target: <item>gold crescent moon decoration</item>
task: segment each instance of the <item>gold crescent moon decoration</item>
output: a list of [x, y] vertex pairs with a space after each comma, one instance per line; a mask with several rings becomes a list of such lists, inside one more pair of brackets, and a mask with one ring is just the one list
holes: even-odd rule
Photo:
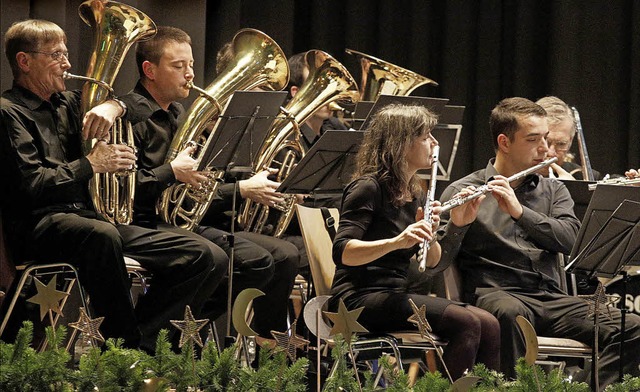
[[473, 376], [466, 376], [458, 379], [452, 384], [451, 389], [454, 392], [467, 392], [477, 384], [481, 377]]
[[265, 295], [265, 293], [258, 289], [254, 288], [248, 288], [239, 293], [234, 303], [232, 310], [232, 320], [234, 327], [238, 333], [244, 336], [258, 336], [258, 334], [247, 324], [245, 314], [246, 316], [246, 311], [250, 302], [257, 297]]
[[525, 360], [528, 365], [532, 366], [535, 362], [537, 358], [538, 354], [538, 348], [537, 335], [533, 326], [527, 319], [520, 315], [515, 318], [517, 323], [524, 336], [526, 347]]

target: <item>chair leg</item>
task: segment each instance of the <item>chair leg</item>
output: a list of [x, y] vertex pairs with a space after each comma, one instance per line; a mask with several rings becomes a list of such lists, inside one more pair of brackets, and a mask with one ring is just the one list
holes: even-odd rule
[[[0, 325], [0, 337], [4, 333], [19, 298], [26, 284], [34, 277], [40, 277], [46, 274], [56, 275], [59, 274], [68, 274], [72, 276], [69, 280], [64, 291], [69, 295], [75, 286], [77, 287], [81, 304], [90, 316], [90, 310], [88, 306], [87, 298], [79, 279], [78, 273], [74, 266], [67, 263], [51, 263], [53, 264], [33, 265], [28, 266], [21, 271], [19, 280], [15, 284], [13, 295]], [[57, 323], [61, 315], [56, 313], [53, 323]], [[61, 309], [65, 306], [68, 296], [61, 301]], [[76, 330], [74, 328], [70, 340], [74, 338]], [[46, 346], [46, 339], [44, 343]]]

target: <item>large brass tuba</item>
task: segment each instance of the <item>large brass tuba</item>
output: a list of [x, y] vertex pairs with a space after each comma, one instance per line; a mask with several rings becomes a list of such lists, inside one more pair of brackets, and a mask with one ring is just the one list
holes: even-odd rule
[[382, 94], [401, 96], [407, 96], [418, 87], [427, 84], [438, 85], [435, 81], [411, 71], [372, 56], [350, 49], [346, 49], [345, 52], [360, 58], [361, 68], [362, 74], [360, 88], [360, 98], [364, 101], [376, 101], [378, 97]]
[[[233, 37], [234, 59], [205, 90], [191, 86], [201, 93], [189, 109], [186, 120], [182, 123], [173, 139], [166, 157], [167, 162], [171, 161], [190, 144], [199, 146], [193, 157], [199, 163], [211, 137], [209, 133], [214, 122], [220, 114], [225, 104], [234, 92], [240, 90], [247, 90], [258, 87], [268, 90], [280, 90], [286, 86], [289, 78], [289, 70], [286, 57], [276, 42], [264, 33], [253, 29], [242, 29]], [[183, 183], [176, 183], [164, 191], [160, 198], [158, 208], [163, 219], [168, 223], [191, 230], [201, 221], [213, 198], [217, 188], [217, 179], [223, 176], [224, 172], [217, 171], [210, 174], [210, 181], [199, 189]]]
[[[275, 120], [260, 150], [253, 171], [257, 172], [266, 167], [278, 169], [276, 182], [284, 180], [306, 152], [300, 141], [299, 124], [303, 123], [320, 108], [332, 102], [339, 100], [350, 100], [354, 102], [358, 101], [359, 95], [356, 82], [344, 66], [327, 53], [319, 50], [311, 50], [304, 56], [309, 69], [309, 75], [297, 93], [286, 106], [285, 110], [288, 115]], [[238, 219], [240, 226], [246, 231], [251, 231], [280, 237], [286, 229], [293, 216], [295, 201], [295, 196], [286, 197], [286, 205], [274, 209], [248, 199], [244, 201]]]
[[[133, 7], [113, 1], [87, 0], [79, 6], [78, 12], [82, 20], [94, 29], [94, 45], [85, 76], [81, 76], [65, 73], [64, 77], [68, 79], [76, 79], [85, 81], [82, 91], [82, 110], [85, 112], [108, 99], [113, 98], [113, 91], [111, 87], [127, 52], [134, 42], [151, 38], [156, 32], [156, 25], [148, 16]], [[116, 173], [96, 173], [90, 182], [90, 194], [95, 210], [111, 222], [117, 224], [129, 224], [133, 217], [133, 206], [136, 176], [135, 168], [129, 171]], [[118, 119], [110, 131], [109, 143], [125, 144], [135, 149], [131, 124]], [[93, 141], [86, 141], [83, 146], [85, 154], [90, 151]]]

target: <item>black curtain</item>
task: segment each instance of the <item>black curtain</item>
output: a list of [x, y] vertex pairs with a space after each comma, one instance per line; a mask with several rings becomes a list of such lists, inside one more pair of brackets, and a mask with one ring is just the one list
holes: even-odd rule
[[[193, 1], [139, 0], [125, 2], [143, 11], [159, 25], [171, 25], [184, 29], [193, 37], [197, 84], [205, 86], [215, 78], [215, 53], [241, 28], [250, 27], [264, 31], [280, 45], [287, 55], [312, 49], [326, 50], [344, 64], [359, 82], [360, 66], [353, 57], [344, 53], [345, 47], [361, 51], [422, 74], [439, 82], [439, 87], [420, 87], [413, 94], [449, 98], [451, 104], [466, 106], [463, 130], [452, 178], [458, 178], [484, 166], [493, 153], [488, 127], [489, 112], [500, 99], [511, 96], [522, 96], [534, 100], [546, 95], [556, 95], [579, 110], [589, 154], [594, 168], [604, 173], [620, 173], [631, 167], [640, 168], [640, 2], [632, 0], [567, 0], [563, 1], [467, 0], [434, 1], [418, 0], [244, 0]], [[68, 34], [73, 72], [83, 74], [92, 45], [92, 32], [77, 16], [78, 0], [0, 0], [2, 33], [15, 21], [27, 18], [41, 18], [51, 20], [62, 26]], [[137, 78], [133, 56], [130, 52], [118, 76], [115, 91], [122, 93], [132, 88]], [[3, 90], [11, 86], [11, 73], [3, 55], [1, 73]]]

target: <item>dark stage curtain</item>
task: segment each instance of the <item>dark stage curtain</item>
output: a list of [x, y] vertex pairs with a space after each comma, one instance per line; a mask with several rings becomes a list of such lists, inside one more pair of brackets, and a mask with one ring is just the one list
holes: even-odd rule
[[[215, 52], [241, 28], [250, 27], [264, 31], [278, 42], [287, 55], [315, 48], [325, 50], [344, 63], [359, 82], [360, 70], [355, 59], [343, 52], [347, 47], [376, 56], [429, 77], [439, 83], [439, 87], [421, 87], [413, 94], [449, 98], [450, 103], [467, 107], [453, 178], [458, 178], [484, 166], [493, 153], [488, 130], [488, 113], [500, 99], [511, 96], [523, 96], [534, 100], [545, 95], [556, 95], [579, 109], [593, 167], [604, 173], [621, 173], [627, 168], [640, 166], [640, 2], [632, 0], [501, 1], [351, 0], [254, 0], [190, 1], [140, 0], [126, 2], [148, 14], [156, 23], [176, 26], [186, 30], [193, 37], [197, 84], [204, 86], [214, 80]], [[68, 32], [73, 72], [83, 74], [92, 45], [90, 29], [77, 16], [78, 0], [1, 0], [3, 34], [13, 21], [31, 17], [49, 19], [59, 24]], [[116, 81], [117, 92], [126, 92], [133, 86], [137, 78], [132, 49]], [[2, 90], [10, 87], [11, 75], [4, 55], [2, 61]], [[75, 81], [67, 85], [73, 89]]]

